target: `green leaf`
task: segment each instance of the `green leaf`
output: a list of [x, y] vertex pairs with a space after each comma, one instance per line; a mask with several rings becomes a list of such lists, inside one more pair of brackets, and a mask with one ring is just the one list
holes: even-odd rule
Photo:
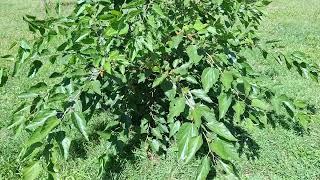
[[221, 81], [223, 85], [226, 89], [227, 90], [229, 90], [231, 88], [233, 80], [233, 73], [229, 71], [225, 71], [221, 76]]
[[207, 25], [202, 23], [200, 20], [201, 19], [197, 19], [193, 27], [195, 29], [198, 31], [200, 31], [206, 28], [207, 26]]
[[170, 130], [169, 137], [171, 137], [175, 135], [179, 130], [181, 125], [180, 121], [176, 121], [175, 123], [171, 123], [170, 126]]
[[211, 151], [215, 153], [221, 158], [225, 160], [232, 161], [237, 159], [238, 158], [238, 154], [235, 146], [232, 144], [218, 138], [217, 137], [209, 146]]
[[192, 137], [194, 137], [198, 135], [198, 133], [196, 129], [192, 123], [184, 123], [181, 127], [177, 134], [177, 138], [178, 150], [178, 156], [180, 160], [186, 160], [189, 154], [189, 145]]
[[11, 125], [7, 127], [9, 128], [7, 129], [11, 129], [15, 127], [20, 125], [26, 121], [26, 118], [22, 115], [17, 115], [19, 116], [14, 116], [13, 119], [13, 121]]
[[227, 113], [232, 102], [232, 96], [228, 94], [222, 92], [218, 98], [219, 110], [219, 119], [223, 119], [221, 118], [225, 117], [226, 113]]
[[77, 43], [78, 43], [87, 37], [90, 33], [90, 31], [88, 30], [84, 30], [81, 34], [75, 41]]
[[200, 135], [196, 136], [191, 138], [188, 146], [187, 155], [186, 160], [185, 158], [185, 163], [187, 163], [191, 161], [194, 157], [196, 153], [201, 147], [203, 143], [203, 141], [202, 136], [198, 136]]
[[184, 79], [187, 79], [185, 80], [193, 84], [198, 84], [197, 80], [192, 76], [188, 76]]
[[68, 137], [64, 137], [64, 138], [61, 142], [61, 147], [62, 145], [64, 159], [67, 160], [69, 155], [69, 151], [71, 143], [71, 141]]
[[272, 108], [270, 104], [263, 100], [257, 99], [252, 99], [251, 104], [252, 106], [258, 108], [262, 110], [268, 111], [272, 110]]
[[4, 68], [1, 68], [0, 71], [0, 86], [1, 86], [6, 82], [7, 76], [6, 71], [5, 73]]
[[164, 14], [160, 6], [158, 5], [160, 4], [154, 4], [152, 8], [159, 16], [160, 14], [160, 17], [165, 19], [166, 18], [167, 18]]
[[29, 44], [26, 40], [22, 40], [20, 46], [22, 49], [26, 50], [30, 50], [31, 49]]
[[153, 52], [154, 51], [154, 47], [152, 35], [150, 34], [149, 33], [146, 39], [147, 40], [142, 40], [142, 42], [149, 51]]
[[40, 142], [46, 137], [47, 137], [50, 132], [56, 127], [60, 124], [60, 120], [56, 117], [52, 117], [46, 121], [43, 126], [37, 128], [33, 133], [29, 139], [27, 140], [26, 145], [28, 147], [33, 144], [39, 142]]
[[126, 23], [122, 25], [118, 33], [120, 35], [124, 35], [128, 33], [129, 29], [129, 25]]
[[178, 97], [176, 98], [170, 102], [169, 112], [168, 117], [168, 122], [173, 122], [173, 118], [177, 117], [178, 116], [183, 112], [184, 112], [185, 107], [186, 105], [186, 101], [184, 97]]
[[22, 93], [18, 95], [18, 98], [33, 98], [39, 96], [39, 94], [38, 93], [30, 92], [24, 92], [26, 93]]
[[54, 110], [42, 110], [44, 111], [40, 111], [26, 127], [26, 129], [33, 130], [41, 126], [50, 118], [56, 116], [57, 112]]
[[36, 61], [33, 61], [30, 67], [30, 70], [28, 74], [28, 77], [32, 78], [37, 74], [39, 70], [43, 65], [44, 64], [40, 61], [38, 60], [34, 60]]
[[191, 120], [193, 120], [195, 124], [196, 127], [200, 127], [200, 126], [202, 122], [201, 117], [202, 119], [204, 109], [203, 105], [200, 105], [196, 104], [196, 106], [192, 109], [191, 110]]
[[219, 77], [219, 71], [217, 69], [210, 67], [208, 68], [207, 68], [202, 72], [201, 79], [202, 85], [205, 92], [209, 92], [210, 88], [212, 88], [217, 81]]
[[171, 41], [168, 42], [169, 47], [173, 49], [177, 49], [182, 41], [183, 40], [183, 36], [182, 35], [178, 35], [173, 37], [172, 37]]
[[153, 83], [152, 88], [154, 88], [158, 86], [167, 78], [168, 74], [169, 73], [163, 73], [161, 76], [156, 79], [155, 80]]
[[215, 119], [210, 119], [212, 120], [206, 120], [209, 122], [206, 124], [209, 129], [218, 135], [230, 141], [237, 141], [237, 140], [232, 134], [229, 130], [224, 124], [224, 123], [216, 121]]
[[202, 160], [201, 165], [198, 167], [196, 180], [206, 180], [208, 175], [210, 171], [210, 160], [208, 156], [205, 156]]
[[83, 114], [81, 113], [83, 112], [72, 112], [71, 117], [73, 121], [73, 122], [76, 127], [84, 137], [88, 142], [89, 140], [89, 138], [86, 131], [86, 122]]
[[33, 180], [37, 179], [40, 174], [42, 170], [42, 165], [41, 167], [40, 161], [35, 161], [37, 162], [32, 163], [30, 166], [26, 167], [22, 170], [22, 179], [25, 180]]
[[160, 148], [161, 143], [157, 140], [155, 139], [153, 139], [150, 144], [151, 148], [154, 152], [158, 152]]
[[238, 124], [241, 120], [240, 117], [242, 117], [240, 116], [244, 114], [246, 105], [245, 104], [245, 103], [241, 101], [237, 101], [235, 105], [234, 104], [233, 109], [235, 112], [234, 117], [237, 123], [238, 121]]
[[1, 56], [0, 58], [12, 61], [14, 60], [14, 56], [10, 55], [3, 55], [5, 56]]
[[191, 93], [198, 98], [199, 98], [209, 103], [213, 103], [213, 102], [204, 90], [200, 89], [194, 89], [196, 90], [191, 90]]
[[161, 140], [162, 138], [162, 136], [158, 128], [152, 128], [151, 131], [152, 135], [153, 135], [157, 138]]
[[283, 102], [283, 103], [287, 108], [286, 109], [291, 117], [294, 117], [295, 111], [296, 113], [295, 107], [292, 102], [288, 99], [286, 100], [281, 101]]
[[231, 163], [228, 164], [222, 161], [223, 160], [218, 160], [219, 163], [217, 164], [222, 167], [222, 168], [225, 173], [224, 178], [227, 179], [233, 180], [237, 180], [239, 179], [235, 172], [233, 167]]
[[190, 61], [196, 64], [198, 64], [201, 60], [202, 58], [203, 57], [198, 54], [198, 50], [196, 46], [195, 45], [191, 45], [189, 46], [188, 46], [186, 51], [189, 57]]
[[123, 9], [127, 9], [136, 8], [139, 6], [143, 5], [145, 2], [145, 0], [134, 0], [129, 3], [123, 6]]
[[302, 127], [307, 128], [309, 123], [310, 123], [310, 119], [309, 115], [308, 115], [305, 113], [300, 112], [296, 114], [297, 119], [302, 126]]
[[91, 81], [90, 84], [90, 88], [94, 93], [101, 94], [101, 84], [99, 80], [93, 80], [95, 81]]
[[30, 87], [29, 91], [32, 92], [37, 92], [44, 89], [48, 87], [46, 83], [42, 82], [40, 82], [35, 85], [31, 87]]

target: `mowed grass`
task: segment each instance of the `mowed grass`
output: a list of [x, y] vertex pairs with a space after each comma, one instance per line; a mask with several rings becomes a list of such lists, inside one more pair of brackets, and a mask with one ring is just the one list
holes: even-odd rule
[[[309, 132], [302, 135], [291, 129], [286, 129], [280, 126], [275, 128], [268, 126], [261, 130], [250, 122], [243, 124], [243, 128], [251, 135], [253, 152], [245, 149], [240, 158], [236, 163], [240, 177], [244, 179], [320, 179], [320, 130], [319, 113], [316, 113], [309, 128]], [[278, 44], [284, 46], [281, 50], [287, 52], [302, 51], [310, 56], [307, 61], [320, 64], [320, 5], [319, 0], [275, 0], [265, 10], [268, 15], [264, 20], [260, 32], [260, 37], [264, 40], [282, 40]], [[173, 146], [166, 156], [146, 155], [143, 149], [136, 149], [131, 153], [114, 161], [105, 179], [152, 179], [193, 179], [200, 161], [198, 160], [191, 164], [185, 165], [180, 164], [176, 157], [176, 150]], [[35, 80], [26, 78], [26, 71], [14, 78], [9, 78], [8, 82], [4, 87], [0, 87], [0, 179], [19, 179], [20, 162], [16, 160], [25, 137], [25, 133], [15, 138], [13, 133], [5, 128], [11, 122], [11, 113], [18, 105], [20, 101], [16, 96], [31, 85]], [[320, 108], [319, 84], [303, 78], [293, 71], [288, 70], [271, 59], [264, 61], [258, 60], [259, 56], [253, 54], [250, 59], [256, 70], [262, 74], [261, 80], [267, 86], [280, 93], [284, 93], [291, 97], [305, 100], [315, 107]], [[0, 55], [11, 53], [7, 50], [11, 43], [23, 38], [32, 40], [32, 34], [28, 33], [27, 26], [22, 19], [23, 15], [28, 14], [43, 16], [40, 6], [39, 0], [0, 0]], [[73, 177], [77, 179], [98, 179], [98, 157], [107, 150], [107, 144], [86, 143], [78, 139], [72, 149], [73, 154], [69, 160], [61, 166], [62, 178]], [[89, 124], [92, 128], [97, 123], [105, 120], [109, 117], [105, 114], [94, 117]], [[1, 60], [0, 67], [11, 68], [14, 63]], [[50, 67], [46, 67], [39, 72], [46, 76], [50, 71]], [[70, 5], [63, 8], [70, 9]], [[252, 155], [249, 159], [246, 155]]]

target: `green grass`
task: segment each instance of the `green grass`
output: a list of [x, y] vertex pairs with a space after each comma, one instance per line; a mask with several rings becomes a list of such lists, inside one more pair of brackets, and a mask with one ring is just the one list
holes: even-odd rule
[[[319, 112], [314, 117], [309, 129], [309, 133], [298, 135], [294, 130], [286, 129], [280, 126], [276, 128], [268, 127], [260, 129], [251, 123], [243, 124], [244, 129], [248, 132], [255, 143], [256, 152], [252, 153], [246, 147], [240, 159], [236, 164], [240, 176], [244, 179], [320, 179], [320, 131]], [[301, 51], [309, 55], [308, 61], [320, 64], [320, 5], [319, 0], [275, 0], [265, 9], [268, 15], [263, 21], [260, 33], [260, 37], [264, 40], [282, 40], [279, 44], [285, 46], [282, 50], [286, 52]], [[166, 156], [146, 155], [142, 149], [138, 149], [113, 163], [109, 176], [115, 179], [191, 179], [195, 175], [199, 160], [187, 165], [180, 165], [176, 158], [176, 150], [174, 146]], [[15, 137], [12, 132], [4, 128], [10, 123], [12, 110], [19, 105], [20, 100], [16, 98], [19, 93], [30, 86], [34, 80], [26, 78], [26, 74], [22, 73], [18, 77], [10, 78], [5, 86], [0, 88], [0, 179], [19, 179], [20, 162], [15, 161], [26, 134]], [[289, 96], [305, 100], [316, 107], [320, 108], [319, 84], [303, 78], [293, 71], [289, 71], [271, 59], [267, 61], [258, 61], [258, 56], [252, 55], [250, 59], [257, 71], [261, 73], [261, 81], [278, 92], [283, 93]], [[27, 26], [22, 19], [23, 15], [30, 14], [44, 16], [40, 8], [39, 0], [0, 0], [0, 55], [15, 52], [7, 50], [11, 43], [23, 38], [31, 39], [32, 35], [27, 31]], [[99, 155], [103, 154], [107, 148], [106, 144], [83, 143], [80, 139], [73, 148], [74, 154], [70, 160], [62, 165], [61, 169], [63, 178], [70, 177], [77, 179], [97, 179], [98, 169], [97, 163]], [[107, 115], [93, 117], [92, 125], [107, 118]], [[1, 60], [0, 67], [12, 67], [13, 63]], [[40, 73], [47, 74], [49, 67], [45, 67]], [[254, 155], [252, 159], [247, 158], [246, 154]], [[65, 6], [64, 9], [71, 8]]]

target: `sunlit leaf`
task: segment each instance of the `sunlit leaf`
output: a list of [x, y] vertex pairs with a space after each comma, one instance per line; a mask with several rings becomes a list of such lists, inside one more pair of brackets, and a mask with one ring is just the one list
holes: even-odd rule
[[[177, 134], [178, 151], [178, 155], [179, 159], [184, 160], [186, 160], [189, 155], [190, 150], [189, 150], [191, 138], [197, 136], [198, 132], [195, 131], [197, 131], [192, 123], [184, 123], [181, 127]], [[193, 145], [195, 142], [193, 139], [194, 142]]]
[[210, 171], [210, 160], [208, 156], [205, 156], [202, 160], [201, 165], [198, 167], [196, 180], [206, 180], [208, 175]]
[[42, 165], [41, 167], [40, 161], [36, 161], [38, 162], [35, 162], [30, 165], [29, 166], [24, 168], [22, 172], [22, 179], [25, 180], [33, 180], [37, 179], [40, 174], [42, 170]]
[[237, 159], [238, 158], [238, 154], [233, 144], [227, 142], [218, 138], [217, 137], [209, 146], [211, 151], [215, 153], [220, 157], [225, 160], [232, 161]]
[[204, 90], [200, 89], [193, 89], [195, 90], [191, 90], [191, 92], [194, 96], [203, 100], [209, 103], [212, 103], [213, 101], [211, 99]]
[[223, 119], [221, 118], [225, 117], [226, 113], [227, 113], [232, 102], [232, 98], [231, 95], [224, 93], [223, 93], [218, 97], [219, 109], [219, 119]]
[[219, 76], [219, 71], [217, 69], [211, 68], [207, 68], [202, 72], [201, 79], [202, 85], [205, 92], [208, 92], [218, 80]]
[[200, 62], [202, 58], [203, 57], [198, 54], [198, 50], [196, 46], [192, 45], [190, 46], [188, 46], [186, 50], [187, 53], [189, 57], [190, 61], [196, 64]]
[[223, 85], [227, 90], [231, 88], [233, 80], [233, 76], [232, 72], [228, 71], [225, 71], [221, 76], [221, 81]]
[[89, 139], [88, 135], [86, 131], [86, 121], [83, 114], [80, 112], [72, 112], [71, 117], [73, 121], [74, 124], [77, 128], [87, 141], [89, 141]]

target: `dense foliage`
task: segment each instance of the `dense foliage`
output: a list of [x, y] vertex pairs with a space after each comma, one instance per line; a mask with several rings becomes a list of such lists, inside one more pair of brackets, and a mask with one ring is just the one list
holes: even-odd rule
[[[90, 141], [93, 135], [99, 136], [103, 143], [109, 142], [110, 147], [100, 159], [101, 175], [108, 164], [108, 158], [122, 151], [123, 146], [133, 141], [137, 141], [148, 150], [162, 154], [174, 143], [178, 148], [178, 157], [182, 163], [189, 163], [197, 154], [202, 160], [196, 179], [205, 179], [212, 167], [217, 166], [223, 169], [225, 177], [237, 178], [232, 162], [238, 157], [239, 137], [247, 136], [238, 127], [242, 121], [251, 121], [262, 126], [270, 121], [279, 118], [289, 119], [305, 126], [309, 119], [305, 102], [293, 101], [284, 95], [280, 95], [262, 86], [255, 80], [257, 75], [243, 54], [245, 50], [259, 49], [262, 53], [261, 59], [269, 54], [259, 41], [256, 32], [263, 14], [258, 8], [263, 2], [249, 2], [242, 0], [160, 0], [156, 2], [148, 0], [83, 0], [78, 2], [73, 14], [67, 17], [60, 17], [59, 3], [56, 9], [57, 15], [40, 20], [32, 16], [25, 17], [31, 31], [38, 35], [33, 45], [25, 41], [21, 42], [16, 59], [14, 73], [18, 73], [23, 65], [30, 64], [29, 76], [34, 77], [43, 65], [51, 62], [50, 83], [37, 82], [27, 91], [18, 96], [27, 99], [14, 113], [13, 124], [8, 128], [14, 128], [19, 132], [26, 130], [31, 134], [19, 157], [26, 165], [22, 173], [24, 179], [35, 179], [44, 170], [53, 179], [59, 179], [59, 160], [68, 158], [70, 145], [80, 132], [85, 140]], [[295, 67], [303, 75], [318, 80], [318, 68], [303, 62], [300, 54], [296, 53], [291, 57], [271, 53], [280, 63], [284, 63], [288, 68]], [[113, 120], [95, 132], [88, 132], [86, 125], [92, 115], [106, 110], [112, 114]], [[5, 76], [1, 69], [0, 74], [0, 85]]]

